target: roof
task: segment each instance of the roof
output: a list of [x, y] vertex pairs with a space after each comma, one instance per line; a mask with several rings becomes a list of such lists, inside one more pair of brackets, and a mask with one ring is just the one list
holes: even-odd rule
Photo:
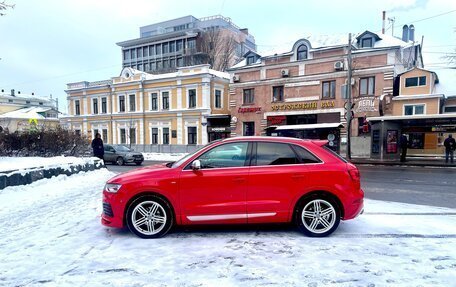
[[52, 99], [35, 95], [29, 94], [25, 94], [16, 92], [14, 96], [13, 96], [9, 93], [2, 92], [4, 93], [0, 93], [0, 97], [11, 99], [16, 99], [31, 100], [49, 103], [54, 101]]
[[446, 68], [444, 68], [434, 72], [438, 75], [439, 81], [435, 86], [435, 93], [438, 93], [443, 94], [447, 97], [454, 96], [456, 95], [456, 69]]
[[[4, 118], [23, 119], [49, 119], [39, 113], [41, 113], [53, 110], [56, 112], [55, 109], [48, 107], [27, 107], [29, 108], [24, 108], [10, 112], [5, 113], [0, 115], [0, 118]], [[59, 120], [56, 118], [50, 118], [52, 119]]]

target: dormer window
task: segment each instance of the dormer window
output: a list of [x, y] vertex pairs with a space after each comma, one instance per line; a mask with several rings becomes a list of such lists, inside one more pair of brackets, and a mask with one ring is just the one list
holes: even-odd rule
[[361, 48], [369, 48], [373, 47], [373, 43], [372, 38], [368, 37], [370, 38], [365, 38], [361, 40]]
[[253, 56], [248, 56], [247, 59], [247, 65], [253, 64], [255, 61], [255, 57]]
[[426, 76], [419, 76], [421, 77], [416, 77], [406, 78], [405, 83], [405, 87], [410, 87], [425, 86], [426, 84]]
[[299, 46], [297, 50], [297, 58], [298, 62], [300, 60], [308, 59], [307, 58], [308, 49], [306, 45], [303, 44]]

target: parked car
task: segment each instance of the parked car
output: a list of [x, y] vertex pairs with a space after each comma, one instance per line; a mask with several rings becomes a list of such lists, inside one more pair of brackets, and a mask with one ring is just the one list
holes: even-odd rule
[[[364, 193], [360, 186], [360, 175], [358, 169], [326, 147], [327, 141], [274, 137], [237, 137], [214, 142], [176, 162], [142, 168], [118, 175], [108, 181], [103, 189], [103, 203], [102, 224], [112, 227], [121, 228], [125, 225], [136, 235], [143, 238], [155, 238], [163, 236], [175, 225], [216, 224], [272, 223], [294, 222], [305, 235], [316, 237], [326, 236], [335, 231], [341, 220], [353, 219], [362, 211]], [[236, 158], [227, 158], [228, 151], [241, 150]]]
[[104, 144], [104, 154], [103, 158], [105, 162], [110, 162], [119, 165], [123, 165], [129, 163], [134, 163], [137, 165], [141, 165], [144, 160], [144, 156], [140, 152], [136, 152], [123, 145], [114, 145]]

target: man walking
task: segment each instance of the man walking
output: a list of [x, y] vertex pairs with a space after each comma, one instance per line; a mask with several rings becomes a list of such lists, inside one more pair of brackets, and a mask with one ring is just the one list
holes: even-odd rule
[[447, 164], [450, 157], [451, 163], [455, 162], [454, 161], [454, 152], [456, 148], [456, 142], [454, 138], [453, 139], [452, 134], [449, 134], [448, 138], [446, 138], [444, 142], [445, 150], [445, 161]]
[[95, 157], [97, 157], [101, 159], [103, 159], [104, 153], [103, 140], [102, 142], [101, 135], [98, 133], [96, 133], [95, 137], [92, 141], [91, 145], [93, 149], [93, 153]]

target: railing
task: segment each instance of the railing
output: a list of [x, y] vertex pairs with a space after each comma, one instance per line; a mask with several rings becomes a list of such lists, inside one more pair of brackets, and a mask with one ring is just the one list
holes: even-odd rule
[[191, 153], [202, 147], [202, 145], [161, 145], [142, 145], [138, 144], [134, 145], [132, 143], [131, 148], [138, 152], [155, 153]]

